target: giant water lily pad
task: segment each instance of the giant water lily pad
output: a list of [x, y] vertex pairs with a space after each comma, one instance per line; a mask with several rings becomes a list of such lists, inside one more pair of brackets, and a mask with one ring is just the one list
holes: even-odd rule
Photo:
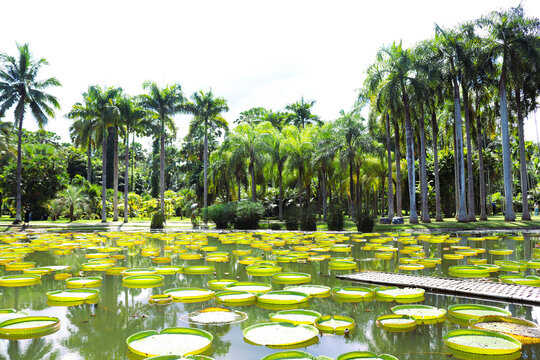
[[305, 293], [311, 297], [324, 298], [330, 296], [331, 287], [320, 285], [292, 285], [284, 288], [284, 290]]
[[60, 321], [57, 317], [35, 316], [25, 316], [2, 321], [0, 324], [0, 338], [9, 339], [25, 339], [41, 337], [58, 331], [60, 327]]
[[72, 303], [79, 302], [83, 302], [92, 303], [96, 301], [99, 294], [99, 290], [95, 289], [68, 289], [66, 290], [60, 290], [48, 292], [46, 294], [49, 301], [56, 305], [58, 303], [61, 305], [66, 305]]
[[389, 302], [394, 301], [403, 303], [418, 302], [423, 300], [425, 291], [424, 289], [416, 288], [409, 288], [387, 287], [380, 287], [375, 289], [375, 296], [377, 300]]
[[306, 273], [294, 272], [283, 272], [272, 275], [272, 281], [278, 284], [299, 284], [306, 283], [311, 281], [311, 275]]
[[272, 291], [262, 294], [257, 295], [257, 302], [265, 304], [290, 305], [303, 303], [308, 302], [309, 296], [304, 293], [282, 290], [284, 291]]
[[213, 340], [213, 336], [208, 332], [200, 329], [184, 328], [171, 328], [165, 329], [160, 332], [153, 330], [142, 331], [129, 336], [126, 340], [129, 350], [138, 355], [146, 357], [150, 356], [167, 355], [190, 355], [199, 354], [209, 349]]
[[337, 300], [344, 301], [352, 302], [367, 301], [372, 300], [374, 296], [374, 290], [366, 287], [351, 286], [349, 287], [341, 287], [333, 288], [331, 292], [333, 298]]
[[333, 360], [325, 356], [314, 357], [314, 356], [306, 352], [294, 350], [287, 351], [283, 351], [268, 355], [260, 360]]
[[407, 315], [415, 319], [418, 324], [430, 324], [439, 322], [443, 322], [445, 320], [446, 310], [430, 306], [424, 305], [401, 305], [393, 307], [391, 310], [396, 314], [401, 315]]
[[66, 279], [66, 286], [68, 289], [81, 288], [87, 288], [100, 287], [102, 283], [102, 278], [97, 276], [95, 277], [74, 277]]
[[354, 352], [349, 352], [338, 356], [336, 360], [359, 360], [357, 359], [366, 360], [397, 360], [399, 359], [391, 355], [385, 354], [378, 355], [372, 352], [356, 351], [352, 351]]
[[540, 343], [540, 328], [536, 323], [523, 319], [504, 316], [486, 316], [475, 319], [471, 319], [469, 323], [471, 327], [479, 329], [493, 331], [509, 335], [517, 339], [523, 344], [535, 344]]
[[164, 291], [164, 294], [168, 294], [168, 295], [172, 296], [175, 301], [184, 302], [200, 302], [209, 300], [213, 298], [214, 294], [212, 290], [200, 288], [175, 288], [169, 289]]
[[322, 316], [315, 320], [315, 326], [320, 330], [324, 332], [335, 332], [339, 334], [343, 334], [345, 332], [353, 330], [355, 326], [355, 322], [353, 318], [347, 316], [335, 315], [325, 315], [327, 316]]
[[388, 315], [382, 315], [377, 318], [377, 325], [381, 326], [384, 330], [395, 332], [404, 332], [411, 331], [417, 328], [417, 323], [415, 319], [407, 315], [390, 314]]
[[38, 284], [41, 282], [41, 278], [39, 275], [31, 274], [22, 274], [20, 275], [8, 275], [0, 277], [0, 286], [7, 287], [23, 287]]
[[511, 354], [520, 351], [522, 346], [520, 342], [511, 336], [490, 331], [475, 329], [459, 329], [450, 331], [443, 337], [445, 344], [451, 348], [461, 351], [475, 354], [498, 355]]
[[207, 325], [228, 324], [240, 322], [245, 320], [249, 317], [246, 313], [238, 311], [217, 307], [212, 307], [190, 313], [181, 317], [181, 320], [189, 323]]
[[216, 301], [223, 303], [225, 305], [233, 306], [236, 305], [236, 306], [253, 304], [256, 299], [256, 294], [251, 292], [245, 291], [222, 291], [215, 294]]
[[230, 284], [224, 286], [224, 290], [233, 291], [246, 291], [258, 294], [268, 292], [272, 290], [272, 286], [268, 284], [260, 282], [238, 282]]
[[294, 324], [313, 324], [317, 318], [321, 317], [321, 313], [311, 310], [295, 309], [293, 310], [283, 310], [276, 313], [270, 313], [269, 315], [270, 319], [274, 322], [286, 322]]
[[484, 316], [496, 315], [503, 316], [511, 316], [511, 312], [507, 310], [497, 307], [484, 305], [474, 304], [458, 304], [448, 307], [448, 314], [452, 317], [459, 319], [467, 320]]
[[317, 340], [319, 332], [318, 329], [311, 325], [302, 324], [296, 325], [285, 323], [279, 323], [272, 322], [253, 325], [244, 330], [244, 338], [247, 342], [252, 344], [278, 348], [283, 347], [303, 347], [307, 343], [311, 341]]
[[122, 282], [123, 286], [130, 288], [150, 288], [162, 286], [164, 283], [164, 276], [157, 274], [150, 274], [146, 275], [136, 275], [126, 276], [122, 278]]

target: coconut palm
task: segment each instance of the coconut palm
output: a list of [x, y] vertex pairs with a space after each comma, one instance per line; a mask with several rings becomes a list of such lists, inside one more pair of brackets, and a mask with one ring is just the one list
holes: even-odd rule
[[19, 223], [21, 219], [21, 191], [22, 163], [22, 136], [23, 122], [26, 111], [29, 108], [39, 127], [43, 128], [48, 122], [49, 117], [54, 118], [54, 109], [61, 109], [56, 97], [44, 91], [51, 87], [61, 86], [60, 82], [53, 77], [42, 80], [38, 79], [39, 70], [49, 62], [44, 58], [34, 59], [30, 52], [28, 44], [21, 45], [17, 44], [18, 58], [5, 54], [0, 54], [0, 60], [4, 66], [0, 71], [0, 118], [9, 109], [15, 106], [14, 114], [15, 123], [18, 128], [17, 163], [17, 171], [16, 180], [17, 184], [16, 197], [16, 212], [15, 223]]
[[209, 122], [219, 122], [226, 127], [226, 121], [221, 117], [221, 113], [225, 112], [229, 110], [226, 100], [223, 98], [216, 98], [211, 90], [207, 92], [200, 90], [191, 96], [192, 101], [185, 104], [182, 111], [194, 115], [194, 122], [189, 126], [196, 127], [204, 126], [204, 186], [203, 205], [205, 209], [208, 205], [208, 191], [207, 182], [208, 160], [208, 132]]
[[153, 82], [148, 81], [143, 84], [143, 88], [148, 90], [148, 94], [140, 95], [139, 100], [142, 107], [153, 113], [160, 123], [159, 133], [160, 141], [160, 210], [164, 215], [165, 211], [165, 200], [164, 196], [165, 188], [165, 125], [167, 121], [173, 122], [171, 117], [178, 113], [182, 110], [182, 105], [186, 102], [179, 84], [167, 85], [165, 88], [161, 89]]
[[315, 105], [316, 101], [315, 100], [307, 101], [306, 102], [302, 96], [301, 100], [286, 106], [285, 109], [290, 112], [284, 122], [302, 128], [308, 124], [322, 124], [322, 122], [318, 116], [311, 113], [311, 108]]
[[87, 104], [75, 104], [73, 108], [66, 116], [66, 118], [74, 120], [69, 129], [71, 140], [75, 146], [85, 148], [87, 157], [87, 181], [91, 183], [92, 177], [92, 167], [91, 162], [92, 150], [92, 146], [95, 146], [95, 122], [96, 120], [93, 116], [92, 110], [86, 107]]

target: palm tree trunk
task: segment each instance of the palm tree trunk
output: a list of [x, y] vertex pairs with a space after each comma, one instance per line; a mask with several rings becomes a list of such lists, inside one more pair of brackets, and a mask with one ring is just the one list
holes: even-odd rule
[[476, 131], [477, 141], [479, 160], [479, 181], [480, 203], [480, 220], [484, 221], [487, 220], [486, 205], [486, 200], [485, 177], [484, 169], [483, 150], [482, 131], [481, 120], [479, 114], [479, 97], [477, 94], [476, 109]]
[[299, 215], [300, 219], [302, 219], [303, 211], [302, 186], [302, 168], [303, 167], [299, 166], [298, 186], [299, 196]]
[[419, 122], [420, 140], [420, 163], [421, 185], [421, 194], [422, 208], [421, 221], [425, 223], [431, 223], [429, 212], [428, 202], [427, 179], [426, 159], [425, 136], [424, 116], [422, 115]]
[[[161, 123], [160, 146], [160, 210], [162, 214], [165, 214], [165, 203], [164, 199], [165, 185], [165, 158], [164, 160], [165, 154], [165, 146], [164, 142], [165, 138], [164, 119], [162, 115]], [[206, 170], [205, 172], [205, 180], [206, 178]], [[164, 216], [165, 220], [167, 218]]]
[[[410, 117], [409, 100], [407, 94], [404, 92], [402, 97], [405, 111], [405, 125], [406, 147], [406, 153], [408, 173], [408, 188], [409, 192], [410, 206], [409, 223], [418, 223], [418, 215], [416, 209], [415, 186], [414, 154], [413, 151], [414, 150], [412, 125]], [[405, 91], [405, 86], [402, 86], [403, 91]]]
[[241, 179], [239, 175], [237, 177], [238, 193], [237, 201], [241, 201]]
[[515, 221], [515, 216], [513, 207], [512, 174], [512, 169], [510, 149], [509, 127], [508, 122], [507, 97], [506, 96], [505, 82], [506, 68], [504, 63], [503, 66], [499, 86], [500, 104], [501, 126], [502, 137], [503, 159], [503, 173], [504, 183], [505, 203], [506, 207], [505, 214], [505, 221]]
[[441, 211], [440, 185], [439, 175], [438, 156], [438, 128], [435, 111], [433, 108], [431, 115], [431, 119], [433, 136], [433, 145], [434, 167], [435, 198], [436, 208], [436, 220], [434, 220], [438, 222], [443, 221]]
[[518, 89], [515, 90], [516, 95], [517, 109], [518, 131], [519, 148], [520, 164], [520, 177], [522, 197], [522, 205], [523, 209], [522, 214], [522, 220], [531, 220], [531, 216], [529, 211], [528, 202], [528, 185], [527, 162], [525, 156], [524, 131], [524, 122], [521, 107], [521, 91]]
[[464, 105], [465, 119], [466, 127], [467, 149], [467, 174], [468, 180], [467, 180], [468, 212], [468, 221], [476, 221], [475, 213], [474, 200], [474, 184], [473, 173], [472, 154], [471, 123], [469, 107], [469, 92], [465, 85], [465, 81], [462, 81], [462, 86]]
[[257, 201], [256, 200], [256, 186], [255, 182], [254, 165], [254, 161], [252, 158], [249, 166], [251, 178], [251, 197], [253, 202]]
[[460, 222], [467, 222], [465, 193], [465, 168], [463, 154], [463, 140], [461, 116], [461, 111], [459, 90], [456, 73], [453, 60], [454, 59], [450, 58], [453, 76], [452, 77], [453, 83], [454, 105], [456, 144], [456, 149], [455, 153], [457, 164], [458, 187], [459, 205], [459, 212], [456, 219]]
[[349, 158], [349, 180], [350, 200], [350, 209], [351, 217], [354, 218], [355, 216], [355, 212], [354, 203], [355, 199], [354, 195], [354, 191], [353, 170], [353, 160]]
[[16, 215], [15, 219], [14, 224], [20, 223], [22, 219], [21, 215], [22, 207], [22, 199], [21, 195], [22, 191], [21, 183], [22, 181], [22, 133], [23, 115], [18, 120], [18, 133], [17, 156], [17, 170], [16, 181], [17, 185], [16, 190]]
[[204, 175], [203, 184], [204, 190], [203, 197], [203, 205], [205, 213], [203, 219], [204, 217], [205, 227], [207, 222], [206, 210], [208, 205], [208, 201], [207, 176], [208, 154], [208, 147], [207, 126], [207, 122], [208, 120], [205, 116], [204, 127], [204, 156], [203, 154], [204, 160]]
[[87, 146], [87, 180], [90, 184], [91, 182], [92, 175], [91, 158], [91, 142], [89, 138]]
[[388, 175], [388, 219], [392, 219], [394, 216], [394, 198], [393, 194], [392, 171], [392, 164], [391, 147], [390, 130], [390, 126], [389, 115], [390, 114], [386, 113], [386, 120], [385, 125], [386, 129], [387, 151]]
[[401, 172], [400, 161], [401, 157], [400, 148], [400, 142], [399, 144], [400, 139], [399, 126], [397, 116], [394, 120], [395, 151], [396, 171], [396, 216], [403, 217], [402, 208], [402, 200], [401, 183], [402, 185], [401, 176]]
[[116, 125], [114, 129], [114, 163], [113, 186], [114, 190], [113, 201], [113, 221], [118, 221], [118, 126]]
[[103, 126], [104, 128], [103, 132], [102, 149], [102, 179], [101, 177], [102, 185], [102, 222], [108, 222], [106, 217], [107, 213], [106, 206], [106, 167], [107, 145], [107, 136], [106, 125], [104, 122]]
[[126, 138], [125, 159], [125, 168], [124, 191], [124, 223], [128, 223], [128, 217], [129, 211], [128, 202], [129, 184], [128, 180], [129, 174], [129, 127], [127, 127], [126, 130], [126, 135], [125, 140]]
[[326, 181], [326, 171], [323, 171], [322, 174], [322, 199], [323, 217], [323, 221], [327, 222], [327, 200]]
[[[132, 145], [131, 156], [131, 169], [130, 188], [133, 189], [134, 189], [134, 158], [133, 151], [133, 147]], [[132, 144], [134, 144], [135, 138], [135, 134], [134, 132], [132, 139]]]
[[283, 219], [283, 195], [282, 176], [283, 166], [282, 164], [278, 164], [278, 171], [279, 191], [279, 220], [282, 221]]
[[[453, 128], [453, 137], [454, 159], [454, 180], [455, 194], [459, 193], [459, 189], [458, 166], [456, 144], [457, 140], [456, 139], [456, 128], [455, 123], [454, 121]], [[455, 219], [457, 220], [459, 215], [460, 209], [460, 203], [459, 196], [455, 196]]]

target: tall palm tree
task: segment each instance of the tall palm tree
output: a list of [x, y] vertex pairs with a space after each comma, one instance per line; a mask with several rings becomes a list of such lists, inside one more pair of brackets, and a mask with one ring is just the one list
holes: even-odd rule
[[165, 211], [165, 199], [164, 195], [165, 189], [165, 126], [166, 120], [172, 121], [171, 117], [181, 111], [182, 107], [185, 102], [185, 98], [182, 92], [180, 84], [167, 85], [165, 88], [161, 89], [153, 82], [148, 81], [143, 84], [143, 88], [148, 90], [148, 94], [140, 95], [140, 105], [154, 114], [160, 120], [160, 197], [160, 210], [164, 215]]
[[323, 123], [318, 116], [311, 113], [311, 108], [315, 105], [316, 101], [315, 100], [307, 101], [302, 97], [300, 101], [290, 104], [285, 107], [286, 110], [290, 111], [290, 113], [285, 120], [286, 123], [294, 125], [298, 127], [303, 128], [307, 124], [317, 124], [319, 125]]
[[147, 112], [136, 104], [136, 99], [128, 96], [123, 96], [118, 103], [118, 108], [120, 113], [121, 123], [125, 130], [124, 140], [125, 138], [125, 167], [124, 190], [124, 223], [128, 222], [129, 209], [128, 204], [129, 182], [128, 180], [129, 176], [129, 137], [132, 131], [134, 133], [140, 131], [143, 120], [146, 118]]
[[270, 131], [271, 141], [270, 156], [271, 160], [268, 164], [273, 168], [275, 165], [277, 172], [277, 177], [279, 190], [278, 203], [278, 211], [279, 221], [283, 220], [283, 173], [284, 167], [288, 157], [288, 154], [285, 150], [284, 141], [284, 137], [281, 131], [276, 127], [271, 133]]
[[66, 114], [66, 118], [74, 120], [69, 129], [71, 140], [75, 146], [85, 148], [87, 157], [87, 181], [91, 183], [92, 175], [92, 167], [91, 163], [92, 147], [94, 145], [95, 137], [94, 139], [95, 123], [96, 119], [93, 116], [92, 109], [88, 109], [85, 104], [75, 104], [70, 112]]
[[22, 165], [22, 136], [23, 122], [26, 110], [29, 108], [39, 127], [43, 128], [48, 122], [49, 117], [54, 118], [54, 108], [61, 109], [56, 97], [44, 91], [51, 87], [61, 86], [60, 82], [54, 77], [43, 80], [38, 80], [38, 74], [41, 67], [48, 64], [46, 58], [34, 59], [30, 52], [28, 44], [18, 45], [18, 58], [5, 54], [0, 54], [0, 60], [4, 66], [0, 71], [0, 117], [4, 116], [5, 111], [14, 106], [15, 123], [18, 128], [17, 163], [17, 171], [16, 180], [17, 184], [16, 197], [16, 214], [15, 223], [21, 223], [21, 191]]
[[193, 115], [195, 122], [193, 126], [198, 127], [203, 124], [204, 128], [204, 190], [203, 205], [205, 209], [208, 205], [208, 188], [207, 183], [208, 161], [208, 130], [209, 122], [224, 121], [221, 117], [221, 113], [228, 111], [229, 108], [225, 99], [215, 97], [212, 91], [205, 92], [201, 90], [194, 93], [191, 98], [192, 101], [185, 104], [182, 111]]
[[71, 222], [73, 222], [75, 210], [78, 206], [82, 211], [88, 211], [90, 201], [87, 194], [85, 192], [83, 187], [72, 185], [68, 185], [65, 189], [59, 192], [57, 198], [60, 205], [68, 209], [69, 217]]

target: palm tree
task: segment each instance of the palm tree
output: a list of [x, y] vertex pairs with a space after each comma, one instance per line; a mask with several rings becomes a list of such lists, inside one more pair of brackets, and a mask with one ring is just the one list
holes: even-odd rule
[[294, 103], [286, 106], [285, 109], [291, 112], [285, 120], [286, 123], [294, 125], [298, 127], [303, 128], [307, 124], [317, 124], [319, 125], [323, 123], [318, 116], [311, 113], [311, 108], [315, 105], [316, 101], [314, 100], [308, 101], [306, 102], [302, 96], [301, 100]]
[[270, 133], [273, 128], [272, 124], [268, 122], [264, 122], [257, 125], [255, 125], [248, 123], [243, 123], [237, 126], [229, 135], [228, 140], [228, 144], [232, 149], [246, 155], [245, 159], [249, 159], [249, 169], [251, 177], [251, 197], [252, 201], [256, 201], [255, 165], [261, 166], [263, 158], [270, 150]]
[[282, 221], [283, 219], [283, 173], [284, 167], [288, 157], [288, 154], [285, 150], [284, 141], [284, 137], [281, 131], [277, 128], [270, 132], [271, 140], [270, 156], [271, 160], [269, 164], [273, 168], [275, 165], [277, 168], [277, 177], [279, 190], [278, 209], [279, 220]]
[[71, 139], [75, 146], [85, 148], [87, 153], [87, 181], [91, 183], [92, 175], [92, 168], [91, 163], [92, 147], [95, 141], [94, 137], [95, 125], [96, 120], [94, 116], [93, 110], [87, 107], [88, 104], [75, 104], [70, 112], [66, 114], [66, 118], [74, 120], [69, 129]]
[[164, 198], [165, 186], [165, 125], [166, 121], [171, 121], [172, 116], [180, 112], [185, 101], [184, 94], [183, 96], [180, 84], [167, 85], [165, 88], [161, 89], [153, 82], [148, 81], [143, 84], [143, 88], [149, 90], [148, 94], [140, 95], [140, 105], [144, 108], [152, 112], [160, 121], [160, 210], [164, 215], [165, 211], [165, 202]]
[[129, 176], [129, 138], [131, 131], [136, 132], [141, 130], [140, 127], [143, 119], [145, 119], [147, 114], [145, 110], [137, 106], [135, 99], [128, 96], [124, 96], [118, 101], [118, 106], [120, 113], [121, 123], [125, 128], [125, 167], [124, 190], [124, 223], [128, 222], [129, 209], [128, 204], [129, 182], [128, 180]]
[[224, 122], [220, 114], [229, 110], [226, 100], [223, 98], [216, 98], [211, 90], [207, 92], [201, 90], [191, 95], [192, 102], [188, 102], [183, 108], [183, 111], [193, 115], [195, 123], [191, 126], [198, 127], [204, 124], [204, 190], [203, 205], [205, 209], [208, 205], [208, 191], [207, 182], [208, 160], [208, 130], [209, 122]]
[[85, 193], [83, 187], [79, 187], [74, 185], [68, 185], [65, 189], [59, 192], [57, 198], [58, 201], [61, 206], [68, 209], [70, 220], [70, 222], [73, 222], [75, 209], [76, 207], [80, 207], [82, 211], [89, 211], [89, 203], [90, 201], [88, 197]]
[[0, 117], [3, 117], [5, 112], [15, 105], [14, 115], [16, 124], [18, 128], [17, 165], [17, 173], [16, 180], [17, 184], [16, 197], [16, 214], [15, 223], [21, 222], [21, 197], [22, 155], [21, 151], [23, 122], [26, 111], [28, 107], [41, 129], [48, 123], [48, 117], [54, 118], [54, 108], [61, 109], [56, 97], [44, 91], [50, 87], [61, 86], [60, 82], [56, 78], [52, 77], [44, 80], [37, 79], [40, 68], [48, 63], [45, 58], [35, 60], [30, 52], [28, 44], [21, 45], [17, 44], [18, 52], [18, 58], [4, 54], [0, 54], [0, 60], [4, 65], [5, 69], [0, 69]]

